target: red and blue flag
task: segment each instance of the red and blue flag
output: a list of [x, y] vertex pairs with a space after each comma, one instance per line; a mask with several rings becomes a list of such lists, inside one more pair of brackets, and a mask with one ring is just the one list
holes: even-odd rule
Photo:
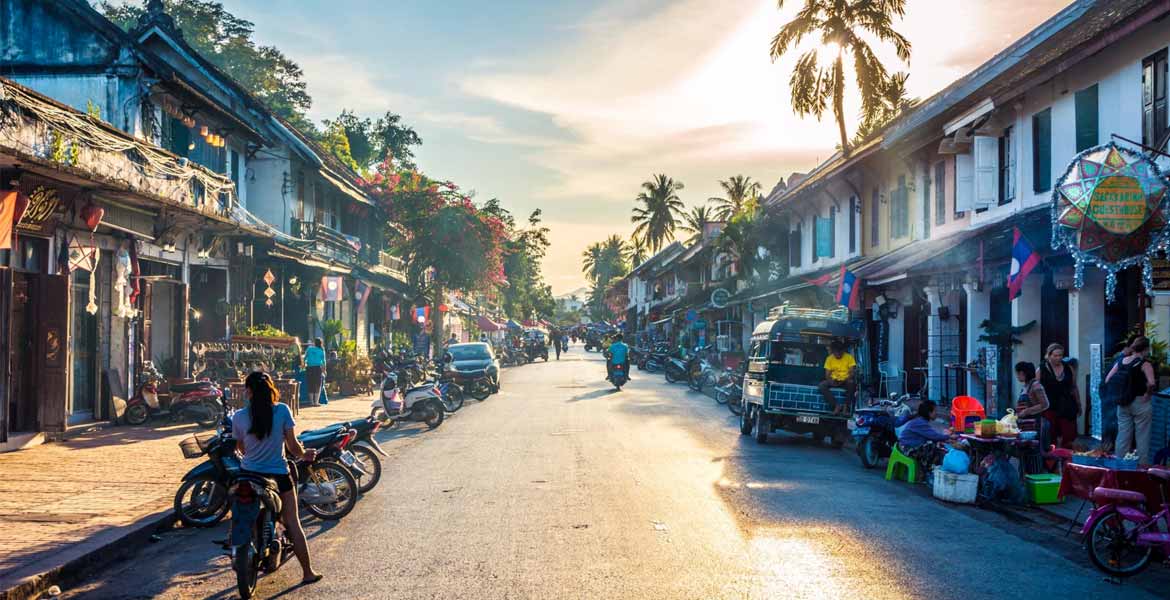
[[856, 274], [842, 266], [840, 272], [840, 282], [836, 297], [836, 301], [841, 305], [846, 306], [851, 310], [859, 310], [860, 306], [860, 281], [857, 277]]
[[1014, 231], [1011, 266], [1008, 278], [1009, 301], [1013, 300], [1021, 294], [1023, 283], [1026, 278], [1039, 263], [1041, 259], [1039, 255], [1017, 227]]

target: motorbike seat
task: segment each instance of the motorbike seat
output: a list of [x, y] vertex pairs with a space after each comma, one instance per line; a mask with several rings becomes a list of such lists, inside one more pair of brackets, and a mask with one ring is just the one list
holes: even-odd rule
[[406, 393], [410, 393], [418, 391], [425, 390], [429, 389], [433, 387], [433, 383], [425, 383], [423, 384], [407, 388]]
[[1152, 467], [1147, 470], [1148, 475], [1161, 479], [1165, 482], [1170, 482], [1170, 470], [1165, 469], [1156, 467]]
[[318, 430], [303, 433], [297, 437], [306, 448], [321, 448], [327, 446], [346, 431], [346, 427], [342, 425], [336, 425]]
[[169, 388], [171, 392], [178, 393], [182, 393], [210, 388], [212, 385], [210, 381], [196, 381], [198, 382], [173, 384]]
[[1136, 503], [1138, 504], [1145, 503], [1146, 499], [1145, 495], [1139, 492], [1119, 489], [1100, 487], [1096, 487], [1092, 494], [1092, 499], [1095, 501], [1112, 500], [1125, 503]]

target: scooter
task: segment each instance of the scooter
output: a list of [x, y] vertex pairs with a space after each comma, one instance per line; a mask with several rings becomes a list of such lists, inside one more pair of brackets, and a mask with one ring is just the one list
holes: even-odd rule
[[163, 410], [160, 405], [157, 384], [164, 379], [150, 361], [143, 364], [138, 388], [134, 396], [127, 401], [124, 418], [127, 423], [135, 426], [144, 424], [153, 416], [169, 415], [172, 422], [191, 419], [204, 428], [215, 427], [225, 414], [223, 392], [216, 384], [208, 380], [170, 385], [172, 399], [167, 410]]
[[674, 356], [670, 356], [665, 359], [663, 365], [664, 375], [667, 382], [672, 383], [680, 381], [687, 381], [689, 377], [689, 372], [690, 360]]
[[912, 414], [907, 404], [896, 394], [891, 394], [889, 400], [882, 400], [876, 404], [856, 410], [851, 424], [857, 452], [863, 466], [868, 469], [876, 467], [882, 458], [888, 458], [897, 442], [896, 429], [912, 418]]
[[437, 428], [444, 421], [446, 409], [437, 383], [424, 383], [415, 387], [408, 387], [404, 390], [399, 390], [397, 373], [389, 373], [381, 386], [380, 397], [371, 402], [371, 416], [377, 419], [387, 427], [394, 427], [403, 421], [424, 422], [431, 429]]

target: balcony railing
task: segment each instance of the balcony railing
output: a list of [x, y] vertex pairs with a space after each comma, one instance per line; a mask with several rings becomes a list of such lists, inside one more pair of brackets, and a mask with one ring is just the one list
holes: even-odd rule
[[406, 270], [405, 262], [400, 258], [387, 253], [383, 251], [378, 251], [377, 256], [378, 264], [382, 267], [387, 269], [396, 275], [405, 276]]
[[315, 251], [326, 257], [352, 264], [358, 256], [361, 250], [360, 241], [357, 245], [340, 232], [320, 223], [292, 219], [292, 234], [298, 238], [315, 241]]

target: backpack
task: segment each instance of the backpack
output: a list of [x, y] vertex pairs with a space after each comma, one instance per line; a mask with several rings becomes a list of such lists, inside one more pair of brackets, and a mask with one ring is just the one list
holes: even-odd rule
[[1145, 394], [1147, 390], [1147, 382], [1141, 367], [1145, 360], [1140, 358], [1129, 365], [1122, 360], [1117, 363], [1117, 370], [1113, 377], [1102, 384], [1102, 397], [1107, 401], [1111, 401], [1118, 406], [1129, 406], [1137, 397]]

